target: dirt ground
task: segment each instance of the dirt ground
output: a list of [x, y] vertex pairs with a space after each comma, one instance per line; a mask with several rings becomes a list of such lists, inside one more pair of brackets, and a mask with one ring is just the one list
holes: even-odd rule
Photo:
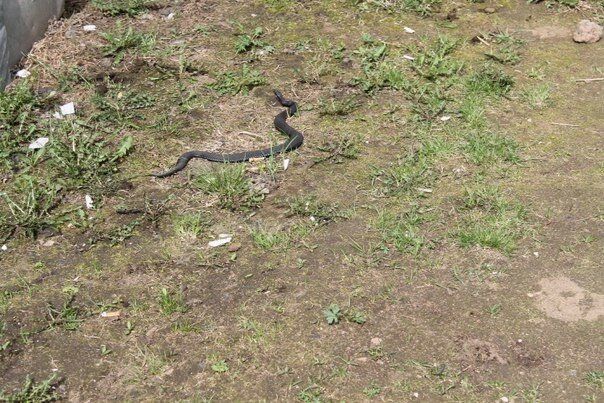
[[[604, 21], [602, 2], [314, 0], [187, 1], [115, 1], [69, 2], [67, 16], [56, 22], [20, 66], [33, 74], [13, 83], [0, 103], [5, 153], [0, 176], [0, 397], [8, 401], [171, 401], [569, 401], [601, 401], [604, 397], [604, 259], [604, 41], [576, 44], [572, 38], [578, 20]], [[304, 145], [294, 152], [240, 165], [224, 165], [193, 159], [185, 170], [164, 180], [148, 176], [170, 167], [181, 153], [191, 149], [227, 152], [259, 148], [285, 138], [273, 128], [273, 119], [282, 109], [271, 94], [274, 87], [298, 103], [301, 112], [287, 121], [306, 136]], [[53, 116], [67, 102], [75, 102], [76, 116]], [[51, 139], [41, 150], [28, 150], [29, 143], [43, 135]], [[233, 239], [221, 247], [207, 245], [226, 233]], [[20, 89], [34, 95], [16, 102]]]

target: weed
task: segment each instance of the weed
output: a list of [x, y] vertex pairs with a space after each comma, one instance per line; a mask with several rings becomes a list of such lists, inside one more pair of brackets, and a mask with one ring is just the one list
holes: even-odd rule
[[23, 123], [28, 115], [39, 105], [39, 101], [32, 90], [29, 83], [26, 81], [22, 81], [13, 87], [10, 91], [0, 92], [0, 128], [5, 129], [18, 123]]
[[599, 390], [604, 391], [604, 371], [590, 371], [586, 373], [585, 378], [586, 382], [591, 386], [595, 387]]
[[54, 390], [53, 384], [56, 378], [53, 374], [51, 377], [46, 380], [39, 383], [34, 382], [28, 375], [23, 385], [19, 390], [9, 393], [4, 390], [0, 390], [0, 401], [11, 403], [30, 402], [42, 403], [55, 401], [59, 399], [59, 397]]
[[512, 35], [506, 32], [501, 32], [490, 35], [494, 43], [499, 45], [495, 51], [487, 52], [485, 54], [488, 58], [496, 61], [502, 64], [509, 64], [514, 65], [518, 63], [521, 59], [519, 52], [520, 48], [524, 45], [524, 41], [513, 37]]
[[371, 384], [371, 385], [363, 389], [363, 393], [369, 398], [373, 398], [377, 396], [381, 393], [382, 389], [378, 385], [374, 384]]
[[93, 0], [92, 5], [98, 9], [106, 15], [110, 16], [127, 15], [131, 17], [138, 15], [147, 11], [151, 6], [155, 5], [155, 0]]
[[447, 56], [455, 50], [458, 45], [459, 41], [443, 36], [439, 36], [437, 40], [429, 46], [415, 52], [417, 55], [412, 63], [412, 68], [422, 77], [429, 80], [434, 80], [440, 77], [450, 77], [459, 73], [464, 64]]
[[487, 312], [493, 317], [497, 316], [500, 314], [502, 307], [502, 305], [500, 304], [495, 304], [491, 306], [490, 305], [487, 309]]
[[340, 320], [343, 314], [340, 308], [337, 304], [331, 304], [328, 308], [323, 311], [323, 314], [328, 324], [331, 325], [339, 323]]
[[219, 373], [223, 373], [228, 371], [229, 367], [225, 360], [218, 360], [211, 365], [211, 368], [214, 372]]
[[360, 103], [353, 97], [348, 97], [340, 99], [330, 99], [329, 101], [321, 100], [319, 107], [319, 116], [344, 116], [350, 114], [360, 106]]
[[343, 162], [347, 159], [357, 159], [361, 151], [361, 147], [362, 137], [357, 134], [352, 134], [348, 132], [337, 134], [333, 139], [331, 138], [325, 141], [322, 145], [318, 147], [318, 150], [328, 154], [327, 155], [314, 159], [314, 164], [320, 163], [326, 161], [338, 164]]
[[195, 184], [199, 189], [208, 194], [217, 196], [220, 207], [234, 210], [246, 210], [258, 206], [265, 196], [254, 190], [250, 181], [245, 174], [245, 165], [240, 164], [238, 165], [229, 165], [212, 170], [203, 172], [196, 178]]
[[144, 52], [148, 52], [155, 43], [155, 36], [151, 34], [146, 34], [134, 31], [132, 27], [123, 30], [119, 22], [116, 30], [112, 32], [101, 33], [101, 35], [108, 43], [102, 48], [103, 52], [103, 56], [113, 56], [115, 65], [119, 64], [123, 59], [127, 52], [131, 51]]
[[374, 185], [379, 182], [382, 186], [382, 190], [385, 194], [395, 196], [405, 194], [418, 187], [426, 187], [432, 180], [432, 176], [431, 167], [428, 158], [420, 153], [415, 152], [405, 158], [399, 160], [387, 168], [374, 170], [372, 174], [372, 184]]
[[466, 87], [469, 92], [477, 93], [481, 93], [489, 95], [500, 96], [504, 95], [510, 92], [515, 83], [513, 76], [506, 74], [502, 69], [495, 66], [491, 63], [487, 63], [479, 70], [469, 76], [466, 81]]
[[290, 7], [295, 2], [292, 0], [262, 0], [262, 1], [271, 11], [275, 12], [279, 12], [284, 10]]
[[179, 215], [174, 218], [174, 229], [177, 234], [182, 237], [192, 238], [196, 238], [203, 234], [212, 223], [212, 219], [206, 212], [195, 212], [193, 213], [187, 213]]
[[172, 330], [176, 332], [187, 333], [201, 333], [202, 329], [200, 325], [193, 323], [188, 320], [184, 320], [176, 322], [172, 326]]
[[19, 196], [10, 196], [5, 192], [0, 192], [0, 198], [4, 200], [10, 213], [6, 220], [5, 226], [9, 228], [11, 233], [17, 232], [29, 237], [35, 237], [40, 230], [47, 227], [54, 227], [55, 221], [51, 218], [50, 213], [56, 206], [58, 202], [58, 194], [60, 190], [59, 186], [55, 184], [50, 184], [34, 178], [30, 176], [23, 176], [18, 178], [12, 186], [20, 192]]
[[94, 128], [90, 130], [73, 121], [60, 121], [54, 124], [53, 136], [48, 146], [48, 152], [51, 157], [50, 165], [56, 169], [61, 177], [68, 180], [67, 184], [74, 187], [91, 186], [94, 181], [99, 182], [101, 178], [115, 172], [117, 162], [128, 154], [133, 147], [133, 139], [130, 135], [123, 137], [117, 148], [113, 149], [110, 145]]
[[123, 85], [114, 83], [108, 81], [105, 83], [107, 90], [103, 95], [97, 93], [93, 96], [92, 101], [99, 111], [92, 116], [97, 121], [113, 123], [128, 127], [137, 128], [133, 121], [142, 117], [138, 111], [155, 105], [155, 99], [147, 94], [141, 93], [131, 90], [126, 89]]
[[411, 11], [425, 17], [431, 15], [438, 10], [438, 6], [441, 4], [441, 0], [403, 0], [403, 9], [407, 11]]
[[74, 295], [71, 296], [63, 305], [60, 310], [57, 309], [51, 306], [48, 306], [48, 314], [51, 320], [49, 326], [52, 327], [57, 324], [61, 324], [65, 330], [72, 331], [77, 330], [83, 321], [80, 317], [81, 312], [77, 307], [73, 306]]
[[256, 54], [263, 53], [271, 53], [274, 51], [274, 47], [267, 44], [263, 41], [260, 38], [264, 35], [264, 31], [262, 27], [256, 27], [251, 33], [238, 35], [235, 45], [235, 49], [237, 53], [244, 53], [252, 51]]
[[185, 313], [187, 310], [182, 293], [178, 292], [171, 292], [166, 288], [162, 288], [159, 295], [158, 300], [159, 305], [162, 313], [167, 316], [171, 315], [174, 313]]
[[359, 324], [364, 324], [367, 320], [366, 314], [363, 312], [355, 308], [351, 308], [346, 311], [345, 315], [347, 320], [354, 323]]
[[228, 94], [235, 95], [241, 92], [246, 96], [252, 88], [265, 84], [266, 80], [262, 74], [256, 70], [251, 70], [247, 64], [245, 64], [240, 71], [234, 71], [224, 72], [218, 75], [215, 82], [208, 85], [208, 87], [215, 90], [222, 95]]
[[383, 241], [394, 246], [399, 252], [417, 255], [426, 243], [425, 239], [420, 233], [419, 226], [424, 220], [416, 207], [401, 215], [397, 215], [391, 211], [385, 210], [380, 212], [375, 226], [382, 234]]

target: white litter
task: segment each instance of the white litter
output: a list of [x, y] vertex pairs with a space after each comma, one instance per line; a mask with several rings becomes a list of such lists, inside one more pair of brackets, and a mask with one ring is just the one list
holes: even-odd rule
[[409, 55], [405, 54], [407, 55], [403, 55], [403, 59], [404, 58], [411, 61], [415, 60], [415, 58], [413, 56]]
[[54, 112], [53, 117], [60, 120], [64, 118], [63, 117], [59, 112]]
[[28, 148], [33, 150], [42, 148], [49, 142], [49, 138], [47, 137], [41, 137], [29, 144]]
[[7, 245], [5, 243], [4, 246], [3, 244], [1, 248], [0, 246], [0, 250], [5, 251], [9, 250], [8, 249]]
[[413, 29], [408, 27], [404, 27], [404, 31], [407, 33], [411, 34], [415, 33], [415, 29], [414, 31]]
[[87, 25], [83, 26], [83, 30], [87, 32], [91, 32], [96, 31], [97, 28], [96, 25], [95, 25], [89, 24], [91, 25]]
[[219, 234], [218, 239], [208, 242], [208, 246], [213, 247], [217, 247], [225, 245], [231, 242], [233, 237], [228, 234]]
[[17, 77], [22, 78], [26, 78], [30, 76], [31, 74], [32, 73], [25, 69], [21, 69], [23, 70], [19, 70], [16, 74]]
[[284, 159], [283, 162], [283, 169], [286, 170], [288, 169], [290, 163], [290, 159]]
[[94, 207], [94, 203], [92, 198], [90, 195], [86, 194], [85, 197], [85, 204], [87, 209], [93, 209]]
[[63, 116], [75, 114], [75, 107], [73, 102], [71, 102], [61, 106], [60, 109], [61, 113]]
[[171, 20], [174, 19], [175, 14], [173, 13], [171, 13], [167, 15], [166, 18], [167, 20]]
[[443, 116], [439, 119], [442, 121], [447, 121], [451, 119], [451, 116], [449, 116], [445, 115], [447, 116]]

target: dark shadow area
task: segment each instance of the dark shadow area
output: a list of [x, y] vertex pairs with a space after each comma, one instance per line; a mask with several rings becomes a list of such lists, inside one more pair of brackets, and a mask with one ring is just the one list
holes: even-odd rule
[[65, 5], [65, 11], [63, 17], [69, 17], [76, 13], [80, 12], [90, 0], [66, 0]]

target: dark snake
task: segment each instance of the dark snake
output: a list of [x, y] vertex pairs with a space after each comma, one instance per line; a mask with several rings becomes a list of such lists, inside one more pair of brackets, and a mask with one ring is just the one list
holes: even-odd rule
[[288, 136], [288, 140], [281, 144], [268, 148], [263, 149], [229, 154], [225, 154], [205, 151], [189, 151], [181, 155], [174, 166], [170, 169], [162, 173], [152, 174], [153, 177], [164, 178], [173, 175], [185, 168], [190, 160], [194, 158], [200, 158], [215, 162], [228, 163], [237, 163], [249, 161], [250, 159], [270, 157], [277, 154], [291, 151], [296, 149], [302, 145], [304, 139], [303, 134], [290, 126], [286, 121], [288, 117], [296, 114], [298, 109], [296, 102], [285, 98], [279, 91], [275, 90], [274, 93], [281, 106], [288, 108], [276, 116], [274, 120], [274, 125], [277, 130]]

